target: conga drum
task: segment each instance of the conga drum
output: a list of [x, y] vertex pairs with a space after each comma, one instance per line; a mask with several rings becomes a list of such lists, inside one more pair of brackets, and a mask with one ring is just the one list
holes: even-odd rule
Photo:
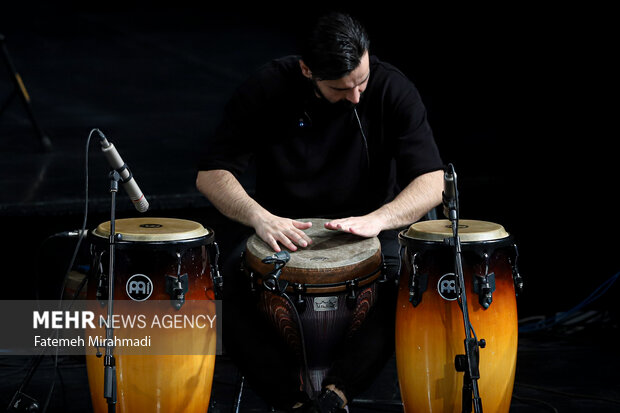
[[[445, 239], [452, 237], [452, 226], [449, 220], [434, 220], [415, 223], [399, 234], [399, 241], [405, 252], [402, 257], [396, 316], [396, 357], [399, 382], [405, 412], [461, 412], [464, 374], [455, 369], [455, 356], [465, 354], [465, 327], [456, 288], [454, 248], [446, 243]], [[470, 321], [478, 340], [486, 340], [486, 346], [479, 351], [479, 390], [484, 412], [509, 412], [516, 368], [518, 325], [515, 288], [521, 281], [516, 264], [517, 250], [512, 238], [501, 225], [490, 222], [471, 220], [460, 220], [458, 233], [461, 241], [463, 271]]]
[[[115, 220], [115, 232], [121, 238], [116, 242], [115, 251], [113, 309], [120, 309], [125, 303], [137, 306], [131, 308], [146, 308], [149, 303], [168, 303], [172, 313], [178, 310], [190, 308], [192, 303], [214, 301], [214, 276], [217, 272], [217, 262], [212, 257], [214, 253], [214, 235], [212, 231], [193, 221], [169, 218], [130, 218]], [[174, 352], [163, 354], [148, 354], [148, 348], [137, 354], [120, 354], [120, 347], [114, 350], [116, 362], [117, 396], [116, 411], [128, 413], [145, 412], [206, 412], [209, 406], [216, 351], [214, 334], [201, 334], [185, 329], [171, 329], [163, 339], [172, 341], [172, 347], [181, 346], [183, 340], [191, 340], [205, 353], [181, 354]], [[95, 306], [103, 306], [107, 299], [110, 222], [104, 222], [91, 232], [91, 268], [88, 284], [88, 299]], [[108, 412], [107, 403], [103, 393], [104, 379], [104, 358], [87, 354], [87, 370], [92, 403], [96, 413]]]
[[[243, 266], [250, 279], [251, 288], [256, 292], [259, 311], [269, 319], [276, 331], [299, 358], [302, 378], [305, 369], [309, 377], [304, 382], [306, 392], [311, 395], [320, 392], [322, 381], [335, 357], [337, 351], [347, 337], [357, 330], [377, 299], [377, 283], [381, 276], [383, 263], [380, 244], [378, 238], [363, 238], [347, 233], [325, 229], [324, 224], [329, 221], [322, 219], [301, 219], [301, 221], [311, 221], [313, 226], [305, 231], [313, 241], [309, 246], [290, 253], [290, 259], [284, 263], [273, 259], [274, 251], [256, 235], [251, 236], [247, 242], [243, 262]], [[278, 282], [268, 283], [278, 269]]]

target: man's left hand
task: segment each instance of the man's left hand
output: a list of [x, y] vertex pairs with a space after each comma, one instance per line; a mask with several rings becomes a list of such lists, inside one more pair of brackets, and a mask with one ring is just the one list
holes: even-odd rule
[[332, 230], [337, 230], [357, 235], [363, 237], [369, 238], [377, 236], [383, 229], [383, 222], [378, 218], [367, 215], [366, 216], [352, 217], [338, 219], [325, 223], [325, 228]]

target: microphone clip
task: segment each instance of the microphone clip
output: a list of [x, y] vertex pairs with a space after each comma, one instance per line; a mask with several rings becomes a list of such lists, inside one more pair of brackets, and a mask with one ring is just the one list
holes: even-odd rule
[[288, 285], [287, 280], [280, 280], [282, 269], [290, 259], [290, 253], [287, 251], [281, 251], [265, 258], [261, 261], [266, 264], [274, 264], [274, 269], [265, 276], [263, 280], [263, 285], [266, 290], [281, 295], [284, 293]]

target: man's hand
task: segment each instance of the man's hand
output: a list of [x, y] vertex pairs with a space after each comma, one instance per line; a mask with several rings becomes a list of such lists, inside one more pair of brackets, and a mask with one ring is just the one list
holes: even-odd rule
[[312, 226], [310, 222], [306, 223], [276, 216], [265, 209], [250, 197], [232, 173], [226, 170], [210, 170], [208, 171], [200, 171], [197, 177], [196, 185], [199, 191], [204, 194], [219, 211], [229, 218], [248, 226], [253, 227], [260, 238], [264, 241], [276, 252], [281, 252], [278, 242], [292, 251], [297, 250], [297, 246], [306, 247], [313, 241], [302, 231]]
[[292, 251], [296, 251], [298, 247], [306, 247], [312, 243], [310, 237], [302, 231], [312, 226], [312, 222], [303, 222], [277, 216], [267, 213], [253, 219], [252, 224], [258, 236], [264, 241], [276, 252], [280, 252], [281, 249], [278, 243], [280, 243], [285, 247]]
[[325, 228], [332, 230], [337, 230], [357, 235], [363, 237], [369, 238], [377, 236], [384, 228], [383, 222], [380, 218], [369, 215], [355, 217], [351, 217], [333, 220], [329, 222], [325, 223]]
[[366, 215], [333, 220], [325, 224], [325, 228], [347, 232], [363, 237], [371, 238], [378, 235], [381, 231], [402, 228], [419, 220], [430, 210], [441, 203], [441, 198], [443, 183], [443, 170], [437, 170], [419, 176], [407, 185], [393, 200], [374, 211]]

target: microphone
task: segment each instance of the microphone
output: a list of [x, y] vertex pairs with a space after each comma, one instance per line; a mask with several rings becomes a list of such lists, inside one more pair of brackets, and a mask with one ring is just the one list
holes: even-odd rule
[[144, 195], [138, 186], [131, 172], [120, 156], [113, 144], [108, 141], [101, 131], [97, 130], [101, 139], [102, 150], [112, 168], [118, 172], [121, 178], [121, 182], [131, 200], [138, 211], [142, 213], [146, 212], [149, 208], [149, 204]]
[[442, 192], [443, 208], [443, 212], [445, 216], [451, 220], [457, 219], [457, 206], [458, 194], [456, 186], [456, 175], [454, 168], [452, 164], [448, 164], [444, 172], [444, 191]]

